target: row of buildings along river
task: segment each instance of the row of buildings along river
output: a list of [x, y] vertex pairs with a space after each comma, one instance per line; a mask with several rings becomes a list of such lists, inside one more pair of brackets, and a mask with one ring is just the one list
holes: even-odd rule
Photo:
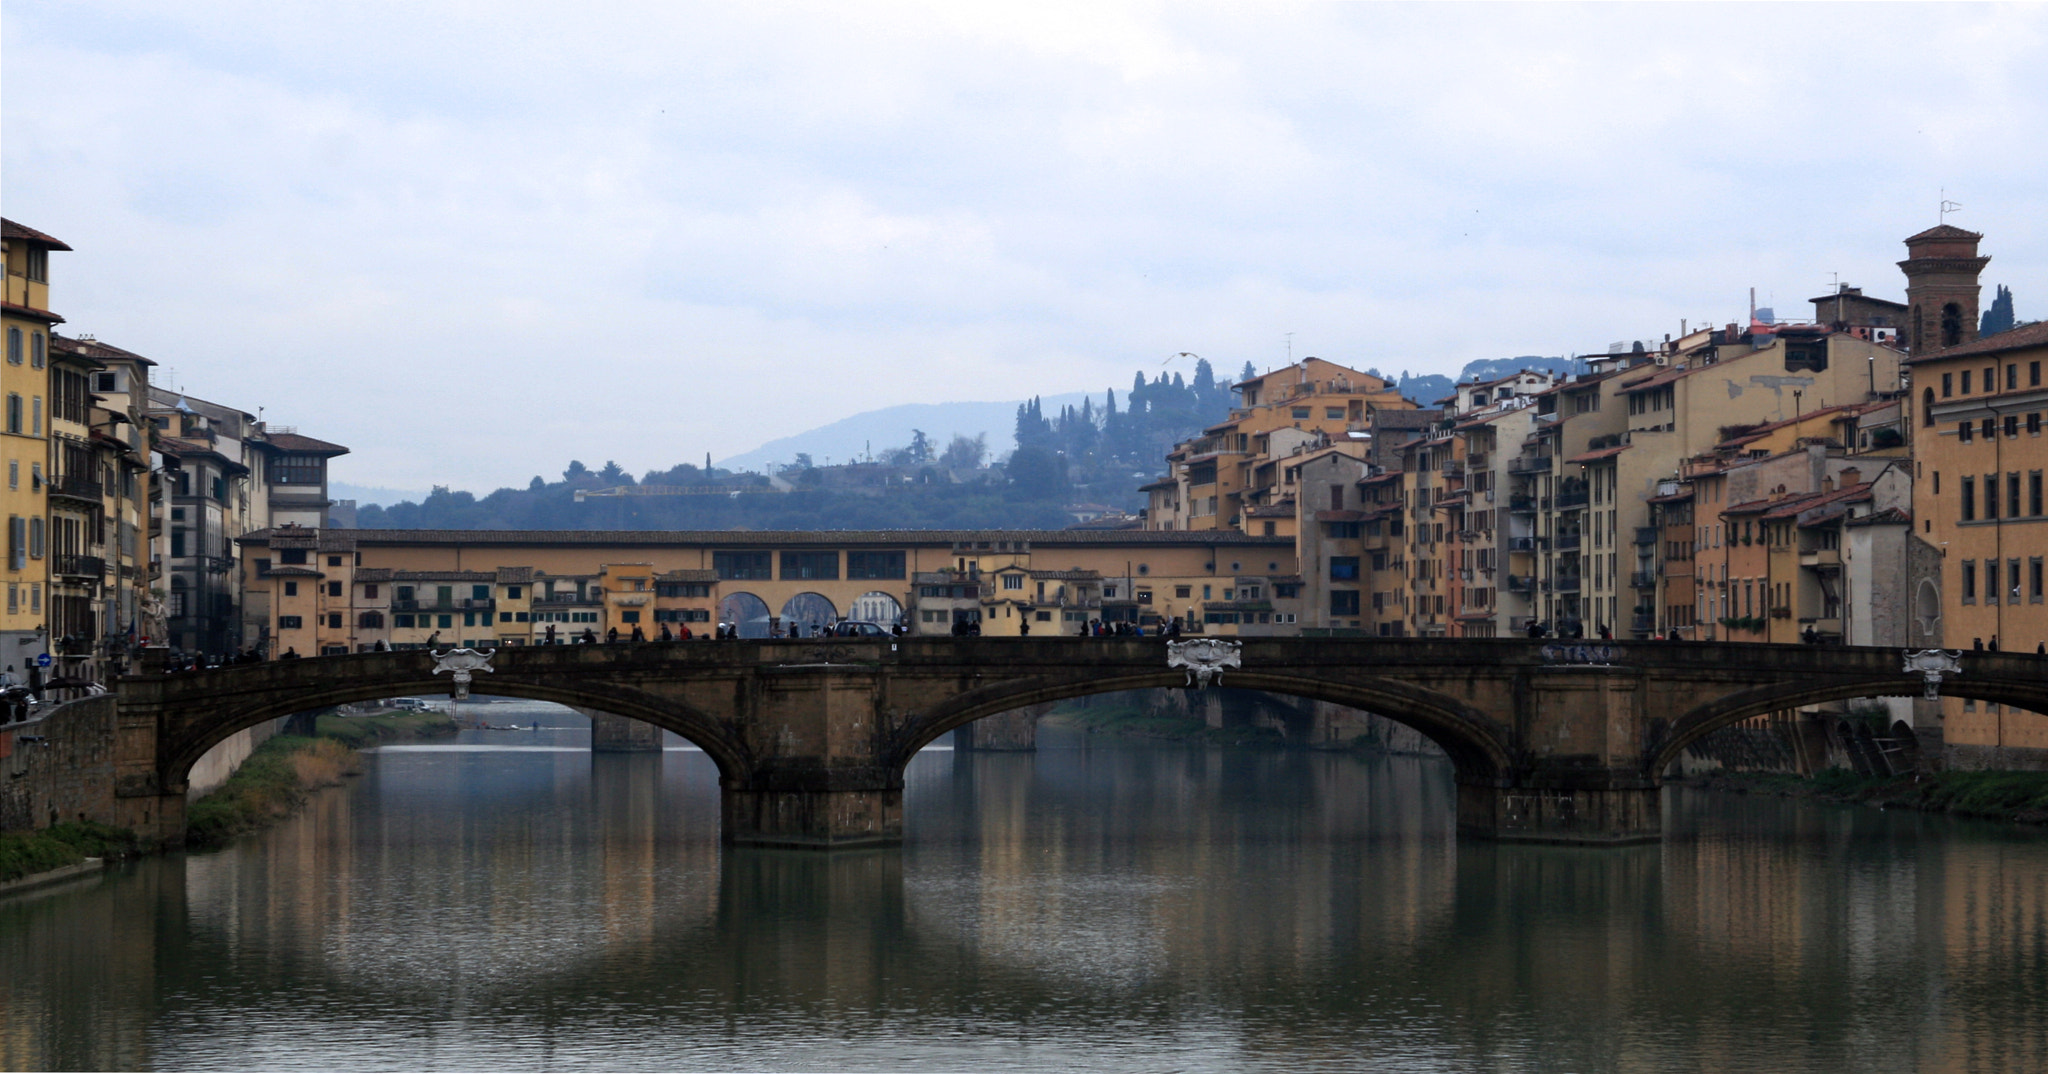
[[[1612, 347], [1573, 375], [1521, 371], [1420, 405], [1378, 376], [1313, 357], [1239, 384], [1231, 417], [1173, 448], [1139, 518], [1054, 531], [674, 532], [357, 530], [342, 526], [327, 495], [327, 462], [347, 449], [150, 385], [151, 360], [88, 337], [62, 336], [49, 299], [48, 253], [69, 248], [52, 236], [6, 222], [8, 552], [0, 664], [22, 664], [47, 650], [72, 682], [116, 673], [144, 642], [199, 652], [332, 653], [456, 643], [479, 647], [710, 631], [722, 622], [750, 635], [813, 630], [843, 617], [901, 626], [912, 633], [1071, 634], [1119, 624], [1226, 635], [1525, 636], [2035, 649], [2048, 642], [2044, 581], [2048, 323], [1997, 325], [1980, 310], [1981, 235], [1944, 224], [1905, 239], [1903, 303], [1844, 286], [1814, 299], [1810, 321], [1763, 315]], [[1961, 764], [2036, 767], [2048, 759], [2048, 716], [1894, 698], [1855, 707]]]

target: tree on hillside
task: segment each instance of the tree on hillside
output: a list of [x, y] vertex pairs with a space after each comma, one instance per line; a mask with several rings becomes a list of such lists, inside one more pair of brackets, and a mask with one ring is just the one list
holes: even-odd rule
[[954, 471], [976, 470], [982, 467], [988, 453], [986, 433], [981, 433], [972, 438], [956, 433], [938, 460], [941, 466]]
[[1011, 490], [1017, 498], [1055, 500], [1062, 497], [1067, 483], [1064, 460], [1052, 451], [1042, 447], [1021, 448], [1013, 453], [1006, 465]]

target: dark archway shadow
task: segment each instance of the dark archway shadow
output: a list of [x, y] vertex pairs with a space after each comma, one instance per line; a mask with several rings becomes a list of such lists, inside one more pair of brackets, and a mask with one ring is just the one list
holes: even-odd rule
[[[1496, 730], [1499, 722], [1452, 697], [1396, 680], [1374, 680], [1356, 684], [1333, 683], [1268, 672], [1231, 670], [1222, 677], [1230, 687], [1340, 704], [1408, 726], [1440, 746], [1451, 760], [1461, 782], [1491, 782], [1513, 768], [1513, 752]], [[1010, 683], [964, 692], [914, 717], [884, 752], [883, 763], [900, 774], [904, 765], [923, 747], [949, 732], [983, 718], [1031, 705], [1123, 691], [1165, 688], [1187, 688], [1185, 672], [1165, 670], [1079, 682], [1047, 683]]]
[[[1861, 683], [1771, 685], [1736, 692], [1700, 704], [1672, 721], [1669, 735], [1646, 752], [1645, 768], [1652, 776], [1666, 771], [1684, 749], [1711, 732], [1760, 715], [1829, 702], [1871, 697], [1922, 697], [1922, 683], [1897, 678]], [[1941, 696], [2014, 706], [2027, 711], [2048, 712], [2048, 681], [2032, 685], [2006, 681], [1971, 681], [1966, 675], [1944, 681]]]
[[[705, 752], [717, 766], [723, 782], [747, 772], [745, 753], [738, 741], [713, 718], [684, 704], [627, 687], [569, 687], [509, 680], [492, 682], [477, 694], [547, 702], [635, 719], [674, 733]], [[192, 767], [214, 746], [235, 733], [271, 719], [343, 704], [400, 696], [447, 697], [448, 681], [414, 677], [387, 681], [336, 683], [293, 694], [287, 699], [263, 699], [232, 708], [207, 724], [204, 731], [180, 742], [163, 761], [166, 786], [183, 786]]]

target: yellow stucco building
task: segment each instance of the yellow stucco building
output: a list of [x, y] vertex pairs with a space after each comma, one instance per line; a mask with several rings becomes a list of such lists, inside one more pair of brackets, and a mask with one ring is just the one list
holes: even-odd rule
[[4, 398], [4, 425], [0, 425], [0, 466], [5, 466], [7, 481], [0, 494], [6, 517], [6, 559], [0, 562], [0, 584], [5, 590], [4, 605], [0, 605], [0, 669], [12, 669], [17, 676], [25, 675], [29, 662], [49, 651], [46, 620], [49, 582], [48, 493], [50, 366], [51, 331], [64, 319], [50, 310], [49, 253], [72, 249], [61, 240], [9, 220], [0, 220], [0, 243], [4, 243], [5, 275], [4, 306], [0, 306], [0, 331], [5, 337], [5, 361], [0, 366], [0, 398]]

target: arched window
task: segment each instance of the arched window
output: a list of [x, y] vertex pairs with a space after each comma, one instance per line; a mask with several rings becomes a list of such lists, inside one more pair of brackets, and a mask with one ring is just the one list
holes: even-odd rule
[[1923, 390], [1923, 426], [1932, 427], [1935, 423], [1934, 409], [1935, 403], [1935, 396], [1932, 387], [1928, 387]]
[[1947, 348], [1960, 344], [1963, 331], [1961, 309], [1957, 303], [1949, 303], [1942, 306], [1941, 329], [1942, 347]]

